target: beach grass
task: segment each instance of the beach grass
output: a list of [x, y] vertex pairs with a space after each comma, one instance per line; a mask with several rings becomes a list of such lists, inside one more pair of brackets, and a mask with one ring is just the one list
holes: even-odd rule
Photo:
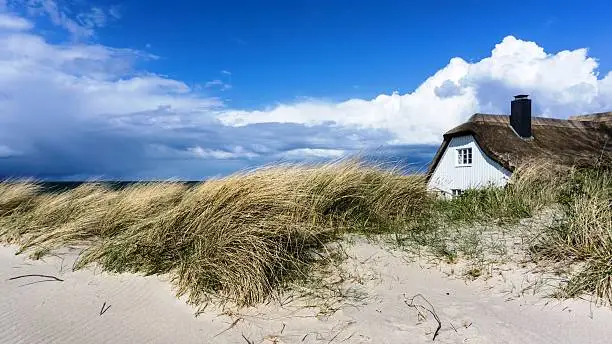
[[327, 244], [346, 233], [385, 233], [399, 230], [408, 220], [419, 214], [432, 198], [425, 190], [423, 176], [404, 176], [399, 171], [351, 159], [326, 164], [306, 165], [277, 165], [239, 173], [223, 178], [204, 182], [188, 187], [180, 183], [167, 182], [136, 184], [115, 191], [99, 183], [88, 183], [67, 191], [44, 194], [34, 182], [5, 182], [0, 184], [0, 241], [20, 245], [20, 252], [29, 252], [35, 259], [65, 246], [85, 247], [76, 266], [81, 268], [95, 262], [108, 271], [153, 274], [170, 274], [179, 296], [186, 295], [190, 303], [201, 306], [213, 297], [241, 306], [252, 305], [264, 300], [289, 281], [306, 277], [313, 262], [328, 257]]
[[[185, 296], [190, 304], [202, 306], [212, 300], [242, 306], [252, 305], [265, 301], [287, 286], [312, 281], [313, 268], [326, 263], [338, 264], [333, 245], [347, 234], [389, 238], [400, 247], [426, 249], [451, 264], [461, 258], [480, 263], [487, 257], [502, 258], [506, 249], [487, 229], [495, 226], [518, 227], [518, 222], [552, 206], [559, 209], [561, 219], [532, 234], [522, 244], [533, 261], [542, 264], [548, 262], [574, 269], [567, 282], [556, 295], [567, 298], [591, 293], [599, 300], [612, 304], [612, 170], [609, 163], [589, 169], [559, 166], [544, 162], [525, 164], [516, 170], [507, 186], [469, 190], [459, 197], [448, 200], [436, 198], [426, 190], [426, 180], [424, 175], [403, 175], [399, 170], [354, 159], [323, 164], [280, 164], [242, 172], [226, 177], [189, 185], [178, 182], [156, 182], [132, 184], [121, 188], [112, 188], [103, 183], [86, 183], [69, 190], [47, 192], [35, 181], [8, 181], [0, 183], [0, 242], [19, 245], [20, 252], [37, 259], [67, 245], [84, 249], [75, 267], [80, 268], [96, 263], [107, 271], [170, 275], [178, 296]], [[468, 275], [476, 279], [484, 267], [476, 263]]]
[[612, 170], [608, 168], [595, 170], [574, 171], [565, 183], [558, 188], [558, 201], [562, 205], [566, 215], [565, 220], [547, 228], [530, 247], [535, 259], [561, 263], [576, 268], [569, 281], [558, 293], [560, 297], [576, 297], [587, 293], [596, 295], [596, 300], [612, 305]]
[[[524, 164], [516, 170], [506, 188], [490, 187], [468, 190], [460, 196], [450, 199], [439, 199], [429, 204], [417, 226], [410, 231], [396, 234], [396, 243], [411, 250], [426, 248], [432, 253], [448, 262], [455, 262], [460, 257], [473, 262], [484, 261], [488, 264], [497, 264], [505, 258], [504, 246], [487, 236], [499, 237], [505, 235], [519, 237], [523, 247], [532, 261], [540, 265], [551, 263], [550, 271], [563, 267], [563, 271], [570, 271], [567, 283], [561, 286], [555, 297], [576, 297], [586, 294], [594, 295], [595, 300], [612, 305], [612, 164], [606, 159], [602, 164], [589, 168], [565, 167], [542, 161]], [[529, 218], [546, 209], [555, 209], [556, 217], [547, 225], [536, 230], [518, 225], [520, 220]]]

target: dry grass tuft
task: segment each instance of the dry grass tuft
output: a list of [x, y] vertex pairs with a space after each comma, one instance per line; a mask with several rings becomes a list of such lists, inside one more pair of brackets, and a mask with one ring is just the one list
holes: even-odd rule
[[[240, 306], [252, 305], [263, 301], [284, 288], [320, 280], [312, 278], [312, 268], [322, 262], [334, 262], [333, 242], [345, 233], [390, 234], [396, 243], [407, 248], [424, 247], [451, 262], [461, 258], [475, 261], [502, 256], [505, 250], [494, 240], [484, 237], [490, 232], [482, 228], [495, 223], [514, 223], [552, 205], [560, 205], [564, 215], [561, 221], [540, 233], [526, 245], [534, 261], [579, 268], [558, 296], [573, 297], [585, 293], [595, 294], [599, 299], [612, 304], [612, 164], [604, 164], [596, 169], [565, 168], [542, 162], [526, 164], [518, 169], [506, 187], [471, 190], [453, 200], [434, 200], [426, 190], [424, 176], [405, 176], [395, 170], [354, 160], [345, 160], [327, 164], [270, 166], [191, 186], [175, 182], [143, 183], [116, 190], [99, 183], [88, 183], [71, 190], [52, 193], [44, 192], [37, 183], [11, 181], [0, 183], [0, 242], [16, 244], [36, 258], [64, 246], [84, 246], [76, 269], [96, 262], [109, 271], [170, 275], [178, 295], [186, 295], [190, 304], [203, 305], [212, 299]], [[480, 275], [480, 270], [474, 269], [472, 275]]]
[[548, 162], [539, 162], [527, 163], [517, 168], [507, 186], [503, 188], [493, 186], [477, 189], [467, 189], [462, 196], [448, 200], [440, 200], [434, 204], [433, 215], [439, 219], [438, 227], [445, 224], [461, 224], [490, 223], [493, 219], [499, 223], [515, 223], [521, 219], [530, 217], [545, 207], [557, 202], [559, 188], [567, 182], [570, 175], [576, 169], [559, 166]]
[[579, 267], [577, 272], [573, 274], [568, 284], [560, 291], [559, 296], [568, 297], [575, 297], [585, 293], [592, 293], [602, 302], [612, 305], [612, 169], [605, 168], [596, 170], [574, 171], [565, 183], [557, 187], [558, 198], [565, 210], [566, 216], [565, 220], [550, 228], [535, 242], [531, 249], [536, 259], [541, 259], [559, 262]]
[[178, 295], [187, 295], [190, 303], [200, 306], [214, 297], [241, 306], [254, 304], [265, 300], [274, 290], [306, 275], [312, 262], [326, 256], [326, 244], [347, 232], [382, 233], [399, 230], [412, 218], [418, 217], [430, 200], [422, 177], [408, 177], [392, 170], [354, 160], [346, 160], [322, 165], [278, 165], [241, 173], [189, 187], [179, 183], [155, 183], [134, 185], [117, 191], [95, 183], [85, 184], [72, 190], [58, 193], [42, 193], [34, 183], [0, 183], [0, 241], [18, 244], [22, 251], [30, 251], [35, 258], [65, 245], [86, 245], [76, 268], [95, 262], [110, 271], [129, 271], [150, 274], [170, 273]]
[[[494, 264], [506, 258], [503, 247], [490, 240], [487, 235], [500, 231], [524, 240], [523, 249], [534, 261], [570, 272], [568, 285], [563, 285], [557, 296], [564, 297], [575, 297], [584, 294], [594, 295], [596, 299], [612, 305], [612, 160], [603, 156], [599, 166], [589, 168], [565, 167], [544, 161], [529, 162], [519, 167], [512, 176], [509, 184], [502, 188], [494, 187], [468, 190], [459, 197], [448, 200], [438, 199], [425, 207], [415, 226], [406, 231], [396, 233], [393, 240], [396, 244], [412, 252], [425, 252], [453, 263], [462, 258], [479, 266]], [[543, 213], [549, 213], [550, 218], [546, 225], [537, 224], [537, 228], [524, 228], [518, 221]]]

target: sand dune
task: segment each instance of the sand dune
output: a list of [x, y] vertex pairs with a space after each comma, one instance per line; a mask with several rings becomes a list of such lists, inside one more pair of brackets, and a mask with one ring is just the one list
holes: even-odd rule
[[[402, 255], [362, 242], [347, 248], [352, 256], [345, 267], [355, 277], [343, 284], [364, 298], [346, 300], [334, 314], [324, 316], [315, 308], [305, 307], [308, 302], [298, 299], [283, 306], [276, 302], [231, 313], [209, 309], [196, 318], [193, 309], [175, 297], [168, 282], [158, 277], [145, 277], [128, 274], [109, 274], [91, 269], [74, 272], [70, 270], [76, 255], [73, 251], [36, 262], [15, 254], [15, 247], [0, 247], [0, 343], [297, 343], [430, 343], [438, 324], [425, 308], [420, 309], [425, 318], [407, 304], [413, 296], [420, 293], [431, 303], [442, 324], [435, 343], [608, 343], [612, 335], [612, 311], [607, 308], [599, 308], [581, 300], [559, 302], [541, 299], [541, 295], [527, 295], [512, 287], [521, 273], [508, 270], [507, 276], [468, 283], [461, 279], [449, 277], [437, 268], [425, 268], [419, 263], [407, 263]], [[39, 277], [10, 278], [27, 274], [53, 275], [63, 280], [39, 282], [47, 279]], [[417, 297], [413, 303], [430, 307], [423, 298]], [[107, 309], [100, 315], [104, 303]]]

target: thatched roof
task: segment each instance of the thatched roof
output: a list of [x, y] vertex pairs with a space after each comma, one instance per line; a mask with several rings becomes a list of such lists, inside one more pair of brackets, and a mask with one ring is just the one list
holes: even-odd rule
[[604, 112], [600, 113], [596, 113], [584, 115], [569, 116], [568, 120], [584, 121], [588, 121], [604, 123], [608, 125], [608, 126], [612, 126], [612, 112]]
[[434, 171], [446, 148], [453, 137], [468, 135], [473, 135], [480, 148], [491, 158], [510, 171], [512, 171], [523, 162], [547, 159], [562, 165], [592, 166], [602, 159], [603, 155], [612, 154], [612, 112], [570, 117], [571, 120], [532, 117], [532, 139], [523, 139], [517, 135], [509, 123], [509, 116], [505, 115], [475, 114], [467, 122], [452, 129], [444, 134], [444, 140], [437, 152], [430, 166], [428, 176]]

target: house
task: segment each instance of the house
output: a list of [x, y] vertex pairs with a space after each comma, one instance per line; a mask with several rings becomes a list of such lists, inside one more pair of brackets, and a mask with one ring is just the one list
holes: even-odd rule
[[532, 117], [531, 100], [525, 95], [518, 95], [511, 103], [511, 115], [475, 114], [466, 122], [450, 130], [444, 134], [442, 143], [434, 157], [427, 174], [428, 188], [445, 196], [455, 196], [470, 188], [476, 188], [489, 185], [502, 186], [506, 184], [516, 168], [524, 162], [547, 159], [559, 164], [585, 166], [593, 165], [600, 161], [603, 155], [612, 154], [612, 112], [573, 116], [567, 120], [538, 117]]

